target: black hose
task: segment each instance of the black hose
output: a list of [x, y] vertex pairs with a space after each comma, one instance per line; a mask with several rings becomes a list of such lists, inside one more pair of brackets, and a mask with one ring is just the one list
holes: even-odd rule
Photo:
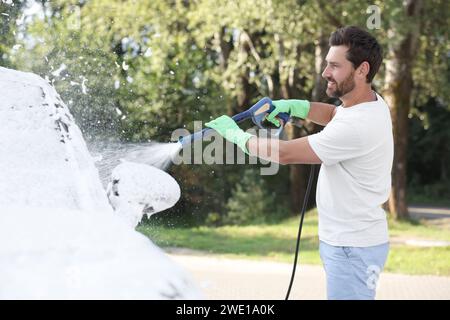
[[303, 222], [307, 204], [308, 201], [311, 188], [313, 179], [314, 179], [314, 173], [315, 165], [311, 165], [311, 168], [308, 181], [307, 189], [306, 191], [300, 216], [300, 221], [297, 238], [293, 268], [290, 281], [285, 300], [288, 300], [291, 290], [295, 276], [296, 269], [298, 257], [300, 241]]

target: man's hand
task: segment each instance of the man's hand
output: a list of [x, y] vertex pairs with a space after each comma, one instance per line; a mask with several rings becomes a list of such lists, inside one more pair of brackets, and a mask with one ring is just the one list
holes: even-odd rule
[[268, 115], [267, 120], [275, 124], [279, 128], [280, 124], [279, 120], [275, 118], [279, 113], [287, 113], [292, 116], [300, 118], [305, 119], [309, 112], [310, 108], [310, 102], [306, 100], [298, 100], [291, 99], [287, 100], [275, 100], [271, 102], [276, 108]]
[[249, 133], [247, 133], [240, 129], [239, 127], [233, 119], [225, 115], [223, 115], [205, 124], [205, 126], [211, 128], [215, 130], [226, 139], [231, 142], [237, 144], [245, 153], [249, 153], [246, 146], [247, 141], [253, 136]]

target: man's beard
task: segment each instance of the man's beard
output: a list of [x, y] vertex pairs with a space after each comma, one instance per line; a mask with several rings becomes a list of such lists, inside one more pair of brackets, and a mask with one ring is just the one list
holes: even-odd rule
[[340, 83], [338, 83], [332, 79], [331, 78], [327, 78], [326, 80], [334, 83], [336, 88], [332, 89], [327, 87], [326, 92], [326, 94], [330, 97], [336, 98], [340, 98], [355, 88], [354, 75], [354, 71], [352, 71], [349, 76]]

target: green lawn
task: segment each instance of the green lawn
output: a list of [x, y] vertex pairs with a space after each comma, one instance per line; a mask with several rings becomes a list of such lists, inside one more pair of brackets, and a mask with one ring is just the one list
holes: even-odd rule
[[[232, 258], [265, 259], [292, 263], [298, 226], [299, 218], [291, 218], [277, 224], [263, 225], [181, 228], [156, 227], [145, 225], [139, 226], [138, 230], [161, 247], [179, 247], [205, 251], [209, 253]], [[429, 248], [392, 244], [385, 271], [410, 274], [426, 274], [450, 276], [450, 246]], [[450, 231], [434, 226], [430, 226], [417, 222], [399, 222], [389, 221], [390, 227], [390, 235], [403, 238], [413, 238], [450, 241]], [[311, 210], [306, 214], [302, 234], [299, 262], [309, 264], [321, 264], [318, 252], [317, 219], [316, 210]]]

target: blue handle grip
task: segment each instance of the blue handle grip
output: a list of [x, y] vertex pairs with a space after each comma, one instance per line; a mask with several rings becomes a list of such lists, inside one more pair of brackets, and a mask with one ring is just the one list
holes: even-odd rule
[[[253, 106], [248, 110], [252, 116], [253, 121], [259, 128], [264, 129], [270, 129], [263, 125], [266, 118], [276, 107], [272, 104], [272, 100], [266, 97], [259, 101]], [[280, 119], [281, 123], [279, 127], [273, 135], [278, 137], [282, 131], [284, 126], [289, 120], [290, 116], [286, 113], [279, 113], [275, 116]]]
[[[287, 123], [289, 121], [290, 117], [291, 116], [287, 113], [278, 113], [277, 116], [278, 117], [283, 121], [283, 125]], [[276, 107], [271, 104], [271, 106], [269, 110], [269, 113], [271, 113], [275, 108]]]

